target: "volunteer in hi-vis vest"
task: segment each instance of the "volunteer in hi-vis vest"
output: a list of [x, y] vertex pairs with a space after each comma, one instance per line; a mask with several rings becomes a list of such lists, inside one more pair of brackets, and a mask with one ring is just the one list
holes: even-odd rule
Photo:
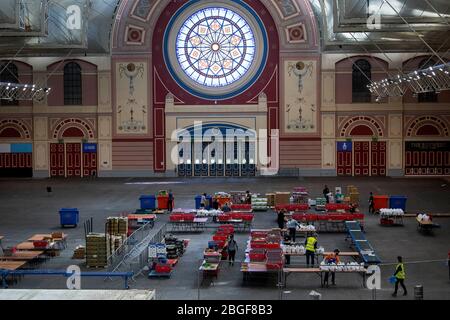
[[407, 290], [405, 286], [404, 282], [406, 278], [405, 267], [402, 261], [402, 257], [398, 255], [397, 260], [398, 258], [398, 263], [396, 267], [396, 271], [395, 271], [394, 275], [396, 279], [395, 286], [395, 290], [392, 296], [397, 296], [398, 287], [399, 283], [402, 286], [404, 293], [403, 295], [406, 296], [407, 294]]

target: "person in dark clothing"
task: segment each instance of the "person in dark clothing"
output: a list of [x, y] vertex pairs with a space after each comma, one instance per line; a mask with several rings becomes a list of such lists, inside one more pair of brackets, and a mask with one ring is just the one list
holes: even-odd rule
[[449, 281], [450, 279], [450, 251], [448, 251], [448, 261], [447, 262], [449, 270]]
[[171, 212], [173, 211], [173, 202], [174, 198], [173, 194], [171, 190], [169, 190], [168, 197], [168, 201], [167, 208], [168, 206], [168, 211]]
[[326, 184], [323, 190], [323, 191], [324, 199], [325, 197], [327, 203], [329, 203], [329, 199], [328, 195], [330, 192], [330, 191], [327, 185]]
[[369, 201], [369, 213], [375, 214], [373, 213], [375, 213], [374, 204], [374, 199], [373, 194], [374, 193], [370, 192]]
[[235, 257], [238, 247], [237, 243], [234, 239], [234, 235], [230, 235], [230, 237], [228, 241], [227, 248], [229, 263], [232, 267], [234, 265]]
[[245, 203], [247, 204], [251, 204], [251, 199], [252, 197], [250, 191], [246, 191]]
[[282, 210], [278, 212], [277, 219], [278, 226], [280, 229], [284, 229], [285, 219], [285, 215], [286, 211], [287, 210], [283, 209]]
[[226, 212], [230, 212], [232, 211], [228, 203], [225, 203], [222, 207], [222, 211], [226, 213]]
[[212, 206], [214, 210], [218, 210], [219, 208], [219, 203], [217, 199], [215, 198], [213, 201]]
[[396, 258], [398, 259], [398, 263], [396, 267], [396, 272], [395, 270], [394, 276], [396, 279], [395, 286], [395, 290], [392, 296], [395, 297], [397, 296], [398, 287], [399, 283], [402, 286], [404, 293], [403, 295], [406, 296], [407, 294], [407, 290], [405, 286], [404, 281], [406, 278], [405, 268], [400, 255]]
[[349, 212], [353, 214], [354, 213], [356, 212], [356, 205], [352, 203], [350, 203], [349, 208]]

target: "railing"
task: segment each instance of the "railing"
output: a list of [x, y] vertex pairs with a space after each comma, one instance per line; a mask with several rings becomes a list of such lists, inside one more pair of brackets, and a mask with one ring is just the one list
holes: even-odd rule
[[161, 227], [156, 233], [150, 232], [153, 228], [154, 224], [153, 222], [149, 222], [130, 235], [108, 260], [108, 272], [133, 272], [133, 278], [140, 274], [144, 268], [144, 267], [148, 265], [148, 245], [152, 242], [161, 242], [163, 239], [166, 232], [166, 224], [163, 224]]

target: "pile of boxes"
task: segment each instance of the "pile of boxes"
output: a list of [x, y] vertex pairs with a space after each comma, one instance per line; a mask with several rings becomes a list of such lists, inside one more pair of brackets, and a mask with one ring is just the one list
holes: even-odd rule
[[268, 207], [268, 199], [255, 196], [252, 196], [252, 207], [253, 211], [267, 211]]
[[88, 267], [106, 267], [108, 259], [109, 245], [105, 234], [95, 233], [89, 233], [86, 238], [86, 263]]
[[267, 204], [269, 208], [275, 207], [275, 193], [267, 193], [266, 196], [267, 200]]
[[292, 195], [292, 203], [295, 204], [308, 204], [309, 195], [307, 189], [303, 187], [296, 187], [298, 188], [294, 188]]
[[358, 188], [352, 185], [348, 185], [350, 186], [347, 186], [347, 194], [348, 198], [347, 200], [351, 203], [355, 204], [359, 204], [359, 193]]
[[275, 195], [275, 206], [279, 205], [288, 204], [290, 203], [291, 192], [276, 192]]
[[86, 250], [85, 246], [80, 245], [76, 247], [73, 254], [72, 259], [75, 259], [80, 260], [85, 259], [86, 254]]
[[106, 228], [107, 232], [107, 239], [109, 246], [108, 256], [112, 255], [116, 250], [122, 246], [127, 237], [128, 229], [128, 219], [125, 217], [108, 217], [107, 220], [107, 224]]

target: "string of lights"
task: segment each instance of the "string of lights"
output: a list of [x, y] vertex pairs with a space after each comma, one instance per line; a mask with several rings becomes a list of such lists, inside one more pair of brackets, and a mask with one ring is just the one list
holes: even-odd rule
[[373, 82], [367, 86], [371, 93], [376, 96], [378, 102], [381, 98], [390, 97], [401, 97], [410, 89], [414, 96], [420, 93], [431, 92], [439, 93], [445, 90], [450, 90], [450, 63], [432, 66], [425, 69], [417, 70], [411, 72], [407, 74], [399, 74], [395, 77], [391, 78], [386, 78], [380, 81]]
[[52, 88], [46, 88], [35, 85], [26, 84], [12, 83], [0, 82], [0, 99], [5, 100], [30, 100], [39, 101], [46, 97], [45, 96], [49, 94]]

